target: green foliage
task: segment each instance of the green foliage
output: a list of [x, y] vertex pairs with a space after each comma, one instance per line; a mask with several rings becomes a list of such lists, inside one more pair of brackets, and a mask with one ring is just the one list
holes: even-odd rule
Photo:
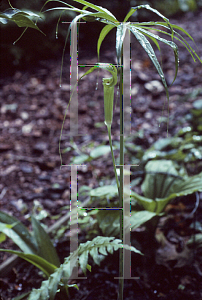
[[[202, 173], [191, 177], [189, 177], [178, 172], [173, 162], [166, 160], [159, 160], [155, 161], [150, 161], [146, 164], [145, 169], [146, 175], [141, 187], [144, 196], [139, 195], [132, 190], [130, 195], [125, 194], [125, 197], [130, 196], [131, 204], [132, 206], [130, 216], [125, 216], [124, 221], [125, 230], [134, 229], [151, 220], [155, 217], [159, 217], [168, 203], [177, 197], [189, 195], [202, 190]], [[115, 205], [112, 201], [109, 205], [108, 210], [99, 210], [97, 213], [96, 218], [101, 229], [104, 235], [109, 236], [117, 236], [120, 231], [120, 223], [119, 225], [120, 212], [112, 209]], [[92, 201], [105, 198], [110, 199], [117, 197], [118, 191], [116, 185], [106, 185], [91, 190], [88, 194], [92, 197]], [[136, 201], [144, 210], [137, 211], [135, 203]]]
[[[32, 300], [32, 299], [36, 300], [40, 299], [41, 300], [51, 299], [53, 300], [57, 292], [65, 285], [70, 286], [66, 284], [71, 275], [73, 267], [77, 264], [77, 257], [79, 258], [78, 262], [85, 275], [87, 269], [91, 271], [91, 267], [87, 264], [88, 260], [89, 253], [93, 259], [96, 265], [100, 265], [101, 261], [105, 258], [108, 253], [113, 254], [114, 251], [124, 248], [124, 249], [132, 251], [136, 253], [141, 254], [142, 253], [133, 247], [129, 247], [128, 245], [123, 245], [121, 240], [116, 239], [113, 237], [103, 237], [99, 236], [90, 241], [85, 242], [87, 243], [81, 243], [78, 249], [71, 254], [68, 258], [66, 258], [64, 263], [50, 276], [48, 280], [42, 282], [41, 288], [37, 290], [35, 289], [32, 291], [28, 299], [28, 300]], [[77, 287], [76, 285], [71, 285]]]
[[1, 211], [0, 212], [0, 231], [2, 232], [13, 240], [23, 252], [30, 254], [37, 254], [38, 250], [37, 248], [37, 244], [35, 239], [28, 230], [19, 220], [14, 217], [7, 214]]
[[9, 253], [14, 254], [27, 261], [32, 264], [38, 268], [48, 277], [54, 272], [57, 267], [41, 257], [37, 255], [24, 253], [18, 251], [5, 249], [0, 249], [0, 251], [8, 252]]
[[[112, 209], [110, 210], [111, 209], [107, 210], [103, 210], [105, 211], [100, 210], [97, 214], [97, 220], [102, 231], [105, 236], [118, 236], [120, 232], [120, 212]], [[126, 232], [130, 232], [130, 230], [133, 230], [139, 227], [153, 218], [157, 215], [155, 212], [152, 212], [144, 210], [145, 211], [132, 211], [130, 215], [131, 216], [125, 216], [124, 219], [124, 230], [126, 230]]]
[[195, 0], [165, 0], [163, 4], [161, 1], [156, 1], [156, 3], [155, 7], [158, 9], [159, 9], [164, 12], [168, 12], [168, 15], [172, 15], [177, 13], [180, 12], [195, 11], [197, 8], [197, 1]]
[[38, 30], [42, 33], [42, 32], [34, 22], [36, 19], [41, 18], [41, 15], [30, 11], [26, 11], [15, 9], [8, 9], [10, 10], [6, 10], [4, 13], [0, 13], [0, 22], [4, 24], [7, 24], [8, 20], [9, 21], [15, 22], [19, 27], [24, 27], [28, 28], [29, 27]]
[[58, 256], [54, 247], [48, 235], [38, 221], [32, 216], [32, 223], [33, 233], [29, 232], [27, 228], [18, 220], [14, 217], [0, 211], [0, 231], [4, 234], [11, 238], [13, 241], [23, 252], [16, 251], [10, 250], [0, 249], [0, 251], [4, 251], [15, 254], [31, 263], [43, 271], [46, 276], [50, 276], [57, 267], [59, 267], [60, 263]]
[[202, 133], [202, 99], [197, 99], [199, 100], [194, 101], [193, 106], [194, 107], [191, 111], [192, 115], [192, 121], [194, 129], [200, 133]]
[[87, 243], [81, 243], [77, 250], [73, 252], [70, 256], [66, 258], [64, 263], [60, 265], [59, 259], [50, 239], [38, 221], [33, 216], [32, 218], [33, 236], [22, 223], [15, 218], [0, 211], [0, 231], [11, 238], [21, 249], [25, 253], [17, 251], [5, 249], [0, 249], [2, 251], [17, 255], [27, 261], [39, 268], [48, 278], [47, 280], [43, 281], [40, 290], [33, 289], [28, 299], [35, 299], [33, 300], [42, 299], [54, 299], [57, 292], [65, 288], [74, 287], [78, 288], [76, 284], [70, 285], [67, 283], [72, 273], [72, 271], [77, 262], [77, 258], [82, 271], [86, 274], [87, 268], [90, 272], [92, 268], [88, 264], [88, 255], [91, 255], [95, 264], [100, 265], [101, 261], [109, 254], [107, 253], [113, 254], [113, 252], [121, 248], [132, 251], [138, 254], [142, 253], [135, 248], [127, 245], [123, 245], [120, 240], [116, 239], [113, 237], [103, 237], [99, 236], [90, 241], [85, 242]]
[[116, 185], [105, 185], [100, 187], [99, 187], [91, 190], [89, 194], [92, 197], [97, 197], [102, 198], [107, 196], [109, 199], [114, 197], [118, 194], [118, 190]]
[[[184, 164], [192, 162], [200, 162], [202, 158], [202, 148], [201, 144], [202, 138], [201, 134], [202, 130], [202, 100], [198, 99], [193, 102], [193, 107], [188, 114], [184, 116], [184, 120], [179, 122], [188, 122], [188, 126], [183, 127], [172, 137], [162, 138], [156, 141], [140, 158], [145, 162], [151, 159], [165, 159], [172, 160], [184, 165]], [[198, 89], [185, 96], [188, 98], [195, 99], [200, 93], [200, 89]], [[179, 101], [184, 101], [185, 99], [183, 98]], [[197, 168], [196, 171], [197, 174]]]
[[202, 173], [195, 176], [189, 177], [181, 177], [176, 170], [173, 161], [159, 160], [155, 161], [149, 161], [146, 165], [146, 176], [144, 181], [142, 185], [142, 189], [144, 196], [141, 196], [136, 193], [132, 193], [131, 197], [132, 197], [147, 210], [152, 212], [161, 213], [166, 205], [173, 199], [177, 197], [184, 196], [191, 194], [198, 191], [202, 191]]

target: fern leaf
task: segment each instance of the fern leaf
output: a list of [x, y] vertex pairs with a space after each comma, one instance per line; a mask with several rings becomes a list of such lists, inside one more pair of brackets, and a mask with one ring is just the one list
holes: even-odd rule
[[107, 252], [113, 254], [113, 250], [114, 252], [120, 248], [123, 248], [134, 252], [139, 254], [143, 254], [140, 251], [133, 247], [127, 245], [123, 245], [121, 240], [113, 237], [105, 237], [99, 236], [90, 241], [85, 242], [87, 243], [81, 243], [78, 249], [72, 253], [69, 257], [66, 258], [64, 263], [58, 268], [55, 271], [49, 278], [48, 280], [42, 282], [40, 289], [33, 289], [29, 296], [28, 300], [48, 300], [46, 299], [54, 300], [56, 293], [60, 291], [60, 287], [65, 286], [68, 290], [68, 287], [76, 287], [78, 290], [78, 286], [76, 284], [72, 285], [68, 285], [67, 282], [71, 275], [73, 268], [77, 262], [77, 256], [79, 259], [79, 264], [85, 275], [86, 273], [86, 269], [91, 270], [91, 267], [87, 264], [88, 260], [88, 254], [91, 255], [95, 263], [99, 265], [102, 260], [107, 256]]

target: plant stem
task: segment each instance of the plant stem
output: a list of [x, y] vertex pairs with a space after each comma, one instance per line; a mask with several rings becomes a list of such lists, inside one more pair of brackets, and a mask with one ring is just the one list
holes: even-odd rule
[[[120, 183], [119, 204], [119, 208], [123, 208], [123, 185], [124, 155], [124, 116], [123, 89], [123, 67], [122, 69], [123, 63], [123, 55], [121, 56], [120, 77]], [[119, 289], [118, 300], [123, 300], [124, 279], [123, 278], [123, 249], [121, 250], [120, 248], [119, 265]], [[124, 209], [120, 209], [120, 239], [123, 240], [123, 210]], [[123, 52], [123, 47], [122, 49], [122, 54]]]
[[108, 134], [109, 140], [111, 151], [112, 158], [114, 170], [116, 180], [119, 196], [120, 194], [120, 188], [117, 172], [115, 162], [113, 150], [112, 146], [111, 133], [111, 126], [109, 125], [107, 125]]

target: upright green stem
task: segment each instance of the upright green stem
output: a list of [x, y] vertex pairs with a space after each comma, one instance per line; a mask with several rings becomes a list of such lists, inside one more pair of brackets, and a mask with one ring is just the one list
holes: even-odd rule
[[[123, 92], [123, 67], [122, 69], [123, 63], [123, 56], [121, 60], [120, 73], [120, 184], [119, 203], [119, 207], [123, 208], [123, 182], [124, 176], [123, 178], [124, 162], [124, 113]], [[120, 276], [119, 283], [119, 291], [118, 300], [123, 300], [124, 281], [123, 276], [123, 249], [121, 250], [120, 248], [119, 267], [119, 278]], [[120, 239], [123, 240], [123, 209], [122, 209], [120, 211]]]
[[120, 188], [117, 172], [115, 162], [113, 150], [112, 146], [111, 133], [111, 126], [109, 125], [107, 125], [108, 134], [110, 146], [111, 152], [113, 163], [114, 170], [116, 181], [119, 194], [120, 196]]

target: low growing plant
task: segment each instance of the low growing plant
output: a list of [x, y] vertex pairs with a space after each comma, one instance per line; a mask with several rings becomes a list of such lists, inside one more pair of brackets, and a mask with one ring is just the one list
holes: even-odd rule
[[[155, 44], [158, 50], [160, 50], [159, 42], [162, 42], [172, 48], [175, 58], [175, 73], [173, 83], [176, 78], [178, 70], [178, 48], [174, 41], [175, 40], [183, 44], [195, 61], [196, 57], [202, 63], [200, 58], [185, 39], [180, 33], [184, 34], [193, 41], [192, 37], [181, 27], [170, 23], [168, 19], [155, 9], [151, 8], [148, 4], [132, 7], [122, 22], [118, 21], [114, 15], [107, 9], [83, 0], [74, 0], [72, 1], [84, 5], [82, 9], [78, 8], [63, 1], [56, 0], [59, 4], [64, 6], [47, 9], [44, 13], [55, 10], [61, 11], [61, 16], [67, 12], [71, 11], [80, 14], [72, 20], [69, 28], [72, 27], [82, 20], [89, 22], [100, 22], [105, 24], [100, 33], [97, 44], [98, 63], [85, 73], [82, 78], [98, 68], [102, 68], [110, 72], [113, 77], [103, 78], [104, 96], [105, 124], [107, 128], [118, 193], [119, 195], [119, 207], [123, 208], [124, 192], [124, 112], [123, 89], [123, 45], [126, 32], [130, 31], [135, 37], [149, 57], [156, 69], [164, 86], [169, 108], [169, 95], [168, 88], [163, 71], [149, 40]], [[123, 247], [130, 250], [129, 246], [120, 244], [123, 234], [123, 216], [122, 214], [119, 221], [120, 227], [120, 240], [110, 241], [115, 238], [98, 237], [92, 241], [87, 242], [86, 246], [80, 245], [78, 250], [70, 257], [76, 262], [78, 256], [83, 272], [86, 269], [88, 252], [93, 256], [95, 262], [100, 261], [98, 253], [98, 247], [102, 257], [107, 254], [106, 249], [110, 251]], [[40, 290], [33, 290], [29, 299], [53, 299], [62, 280], [64, 280], [62, 284], [66, 284], [71, 272], [68, 265], [71, 258], [67, 258], [62, 266], [56, 269], [50, 276], [48, 280], [43, 282]], [[159, 214], [168, 201], [176, 194], [181, 192], [174, 189], [174, 185], [169, 187], [170, 183], [165, 186], [168, 192], [159, 194], [153, 199], [149, 199], [150, 195], [147, 192], [146, 183], [149, 182], [149, 185], [154, 183], [154, 178], [151, 180], [148, 173], [146, 177], [146, 182], [143, 186], [146, 193], [146, 198], [138, 195], [132, 196], [138, 201], [152, 214]], [[111, 133], [111, 127], [113, 116], [114, 87], [119, 81], [120, 101], [120, 161], [119, 165], [120, 171], [120, 178], [118, 178], [113, 152]], [[28, 27], [30, 27], [40, 31], [36, 22], [40, 16], [46, 4], [53, 2], [53, 0], [47, 0], [40, 13], [36, 13], [16, 9], [11, 6], [10, 10], [0, 14], [1, 21], [5, 24], [9, 21], [13, 21], [20, 27], [25, 27], [24, 33]], [[116, 29], [116, 43], [117, 65], [102, 63], [99, 62], [101, 44], [107, 35], [112, 29]], [[130, 23], [129, 18], [140, 9], [147, 9], [162, 19], [162, 21], [156, 21], [137, 23], [139, 22]], [[119, 294], [119, 300], [123, 299], [123, 253], [120, 251]], [[164, 175], [161, 180], [169, 179], [174, 177], [168, 175]], [[167, 36], [170, 40], [159, 36], [159, 34]], [[180, 182], [179, 186], [183, 189], [183, 186]], [[163, 197], [163, 199], [157, 199], [156, 197]], [[67, 117], [65, 112], [64, 120]], [[138, 251], [131, 247], [131, 250]], [[72, 47], [77, 47], [74, 43]], [[63, 123], [61, 133], [62, 133], [64, 122]], [[61, 155], [60, 143], [59, 150]]]
[[[162, 214], [166, 205], [172, 200], [178, 197], [186, 196], [202, 190], [202, 173], [190, 177], [186, 175], [182, 176], [177, 170], [174, 163], [168, 160], [153, 160], [155, 161], [150, 161], [146, 164], [144, 173], [145, 177], [141, 187], [143, 195], [140, 195], [131, 190], [131, 217], [126, 221], [126, 227], [128, 228], [134, 229], [154, 218], [157, 221]], [[119, 234], [120, 228], [118, 221], [119, 219], [119, 215], [117, 211], [99, 211], [97, 214], [97, 219], [100, 227], [104, 235], [109, 236], [116, 236]], [[88, 193], [93, 199], [107, 197], [112, 198], [117, 195], [116, 185], [110, 185], [93, 189]], [[156, 228], [157, 223], [156, 221], [153, 228], [151, 221], [148, 225], [149, 230], [154, 233]], [[137, 210], [136, 202], [142, 210]], [[109, 206], [113, 207], [114, 203]]]
[[100, 265], [100, 263], [109, 253], [113, 254], [113, 252], [121, 248], [132, 251], [136, 253], [141, 254], [136, 248], [123, 245], [121, 240], [116, 239], [113, 237], [104, 237], [98, 236], [91, 241], [87, 241], [86, 243], [81, 243], [78, 249], [71, 254], [70, 256], [65, 258], [65, 262], [61, 264], [55, 249], [48, 235], [41, 225], [33, 216], [31, 217], [33, 231], [32, 233], [17, 219], [3, 212], [0, 212], [0, 232], [1, 232], [11, 238], [15, 243], [23, 252], [5, 249], [0, 249], [2, 251], [14, 254], [34, 265], [41, 270], [48, 279], [42, 283], [40, 290], [33, 290], [28, 299], [54, 299], [57, 292], [61, 292], [65, 300], [68, 295], [68, 287], [79, 287], [75, 284], [68, 284], [73, 269], [77, 262], [77, 257], [80, 266], [85, 275], [87, 270], [91, 271], [91, 267], [88, 263], [88, 255], [91, 255], [95, 264]]

